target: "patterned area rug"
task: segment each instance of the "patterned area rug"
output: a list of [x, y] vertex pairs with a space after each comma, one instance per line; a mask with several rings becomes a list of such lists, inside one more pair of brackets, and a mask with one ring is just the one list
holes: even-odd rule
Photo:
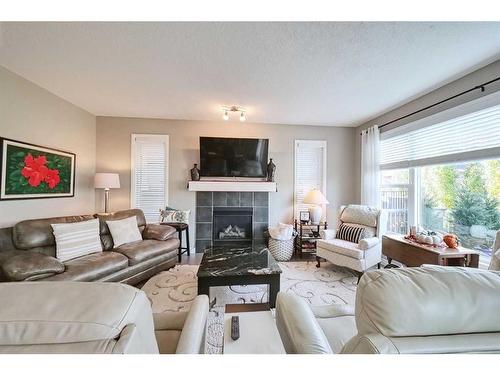
[[[279, 264], [282, 270], [281, 281], [281, 291], [293, 293], [303, 298], [312, 305], [345, 304], [354, 305], [357, 281], [357, 277], [349, 270], [324, 262], [319, 269], [315, 267], [316, 262], [288, 262]], [[179, 265], [152, 277], [142, 288], [147, 294], [152, 304], [153, 312], [176, 311], [188, 311], [192, 300], [197, 296], [197, 282], [196, 275], [198, 266], [192, 265]], [[232, 303], [259, 303], [268, 301], [267, 285], [251, 285], [249, 286], [215, 287], [211, 288], [211, 301], [216, 300], [215, 306], [210, 311], [208, 320], [206, 353], [218, 354], [222, 353], [224, 308], [225, 304]]]

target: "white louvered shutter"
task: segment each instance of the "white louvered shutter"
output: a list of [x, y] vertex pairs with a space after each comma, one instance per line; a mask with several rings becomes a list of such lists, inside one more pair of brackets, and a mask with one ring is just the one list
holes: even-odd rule
[[412, 125], [417, 129], [410, 130], [404, 133], [393, 136], [390, 131], [385, 135], [383, 134], [381, 142], [381, 169], [387, 169], [408, 168], [429, 165], [468, 161], [500, 156], [500, 105], [497, 105], [444, 121], [438, 121], [426, 126], [418, 128], [418, 124]]
[[310, 205], [302, 203], [305, 196], [311, 189], [316, 188], [320, 190], [323, 194], [326, 194], [326, 149], [327, 145], [326, 141], [295, 140], [295, 173], [294, 196], [294, 210], [295, 218], [299, 218], [299, 211], [307, 211]]
[[164, 208], [168, 203], [168, 145], [169, 139], [168, 135], [142, 135], [134, 134], [132, 137], [132, 160], [133, 166], [132, 170], [131, 199], [132, 207], [141, 209], [144, 213], [148, 223], [153, 222], [157, 222], [159, 218], [159, 209]]

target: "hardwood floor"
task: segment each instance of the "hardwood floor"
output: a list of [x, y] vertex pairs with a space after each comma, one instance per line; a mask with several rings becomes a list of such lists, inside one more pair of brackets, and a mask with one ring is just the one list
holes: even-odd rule
[[182, 255], [180, 264], [198, 265], [200, 264], [202, 259], [203, 253], [193, 253], [189, 256], [185, 255]]

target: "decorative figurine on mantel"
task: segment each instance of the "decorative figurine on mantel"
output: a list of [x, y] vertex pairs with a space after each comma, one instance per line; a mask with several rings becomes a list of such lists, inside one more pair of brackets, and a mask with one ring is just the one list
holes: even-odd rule
[[198, 168], [196, 163], [195, 163], [193, 168], [190, 170], [191, 178], [192, 181], [199, 181], [200, 179], [200, 170]]
[[274, 182], [275, 178], [276, 165], [273, 163], [273, 159], [271, 157], [270, 160], [267, 166], [267, 181], [270, 182]]

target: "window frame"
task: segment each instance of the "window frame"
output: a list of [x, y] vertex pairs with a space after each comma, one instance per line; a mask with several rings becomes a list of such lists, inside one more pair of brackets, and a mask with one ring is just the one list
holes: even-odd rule
[[[300, 145], [304, 145], [317, 146], [317, 148], [322, 148], [323, 152], [322, 158], [323, 158], [322, 182], [321, 187], [317, 187], [326, 197], [327, 179], [327, 140], [302, 140], [296, 139], [294, 142], [294, 183], [293, 198], [294, 202], [293, 209], [293, 214], [295, 219], [298, 219], [298, 214], [297, 210], [300, 203], [297, 200], [297, 157], [298, 153], [297, 151]], [[326, 217], [325, 205], [322, 205], [323, 215]]]
[[165, 134], [149, 134], [131, 133], [131, 174], [130, 179], [131, 183], [130, 192], [130, 208], [136, 208], [136, 198], [135, 200], [136, 192], [136, 144], [137, 144], [136, 140], [138, 137], [143, 138], [160, 139], [164, 141], [165, 149], [165, 173], [164, 190], [165, 206], [168, 206], [169, 202], [169, 163], [170, 159], [169, 152], [169, 135]]

